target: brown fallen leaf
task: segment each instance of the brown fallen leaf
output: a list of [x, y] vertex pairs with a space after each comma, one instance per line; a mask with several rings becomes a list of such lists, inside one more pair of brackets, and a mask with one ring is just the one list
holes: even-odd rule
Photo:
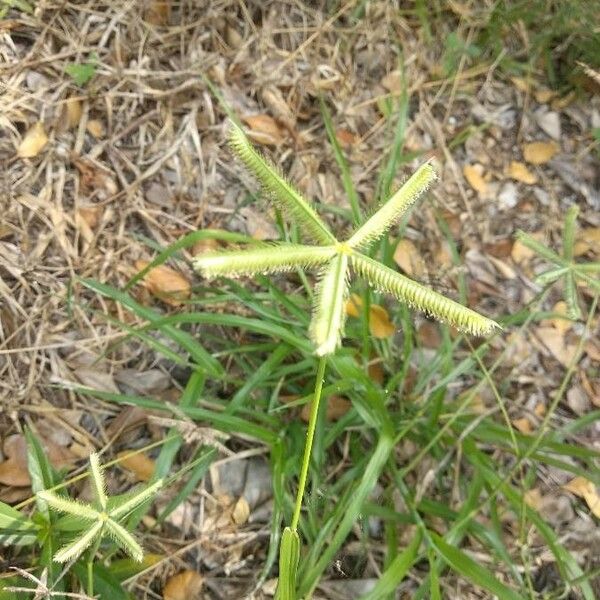
[[361, 312], [362, 304], [362, 300], [357, 294], [353, 293], [346, 302], [345, 307], [346, 315], [357, 318], [360, 316]]
[[121, 452], [117, 455], [121, 467], [133, 473], [138, 481], [149, 481], [153, 476], [155, 469], [155, 462], [145, 454], [137, 452], [133, 454], [129, 449]]
[[[372, 336], [381, 339], [392, 336], [396, 329], [392, 322], [390, 321], [388, 312], [384, 307], [372, 303], [369, 307], [369, 329]], [[362, 299], [356, 294], [352, 294], [346, 302], [345, 309], [347, 314], [352, 317], [360, 317], [362, 309]]]
[[[148, 272], [144, 278], [147, 289], [154, 295], [165, 303], [176, 307], [181, 305], [183, 301], [189, 298], [191, 294], [191, 284], [182, 274], [170, 268], [163, 265], [159, 265]], [[138, 271], [144, 269], [150, 262], [142, 260], [137, 260], [135, 266]]]
[[413, 242], [407, 239], [401, 239], [397, 245], [393, 257], [394, 261], [406, 274], [416, 278], [421, 278], [426, 272], [424, 260]]
[[81, 119], [82, 114], [82, 110], [81, 101], [76, 98], [68, 98], [66, 102], [66, 112], [67, 122], [68, 128], [72, 128], [77, 127]]
[[516, 429], [520, 432], [524, 434], [529, 434], [533, 433], [533, 428], [531, 422], [526, 417], [523, 417], [512, 420], [512, 423]]
[[542, 504], [543, 498], [542, 494], [538, 488], [533, 488], [524, 493], [524, 497], [525, 503], [531, 508], [538, 511]]
[[514, 262], [519, 265], [529, 262], [535, 255], [535, 252], [520, 241], [516, 240], [513, 245], [511, 252], [511, 257]]
[[555, 359], [559, 361], [564, 367], [569, 367], [576, 355], [577, 349], [577, 344], [568, 342], [564, 333], [553, 327], [538, 327], [535, 331], [536, 336]]
[[153, 0], [146, 4], [146, 8], [143, 14], [143, 18], [147, 23], [158, 26], [165, 26], [169, 24], [171, 9], [171, 5], [170, 1], [164, 0]]
[[79, 217], [83, 220], [90, 229], [94, 229], [98, 224], [102, 215], [104, 210], [103, 206], [99, 205], [93, 205], [91, 206], [84, 206], [78, 209], [78, 213]]
[[[22, 487], [31, 485], [27, 462], [27, 444], [24, 436], [20, 434], [15, 434], [7, 437], [4, 442], [3, 447], [3, 452], [7, 459], [0, 464], [0, 483], [11, 486]], [[75, 457], [68, 449], [64, 447], [37, 436], [45, 451], [51, 464], [58, 469], [67, 466], [72, 463]]]
[[198, 598], [203, 586], [203, 578], [198, 572], [191, 570], [185, 570], [169, 578], [163, 590], [163, 600], [195, 600]]
[[353, 146], [358, 142], [359, 138], [357, 135], [347, 130], [348, 129], [338, 128], [335, 133], [337, 139], [339, 143], [342, 148], [349, 148]]
[[508, 171], [508, 176], [515, 180], [530, 185], [537, 183], [538, 179], [536, 175], [530, 171], [524, 163], [516, 161], [512, 161], [509, 166]]
[[254, 115], [242, 117], [242, 120], [247, 124], [250, 129], [248, 136], [254, 141], [263, 145], [278, 145], [283, 142], [283, 132], [275, 120], [269, 115], [263, 113], [258, 115]]
[[562, 488], [584, 499], [586, 503], [595, 517], [600, 518], [600, 495], [595, 484], [582, 476], [577, 476]]
[[578, 257], [586, 254], [589, 252], [600, 256], [600, 227], [581, 228], [577, 233], [573, 251], [574, 256]]
[[96, 119], [93, 119], [88, 121], [86, 129], [94, 138], [98, 139], [103, 138], [105, 133], [105, 129], [104, 125], [101, 121]]
[[48, 140], [42, 121], [38, 121], [27, 131], [20, 144], [17, 150], [18, 157], [23, 158], [32, 158], [37, 156], [46, 145]]
[[526, 162], [537, 165], [544, 164], [553, 158], [559, 151], [558, 145], [554, 142], [544, 142], [540, 141], [536, 142], [527, 143], [522, 146], [523, 155]]
[[484, 196], [487, 192], [487, 183], [483, 176], [483, 166], [479, 164], [472, 165], [465, 165], [463, 168], [463, 173], [468, 183], [480, 196]]
[[[350, 401], [340, 396], [332, 395], [327, 398], [326, 417], [325, 417], [327, 421], [336, 421], [348, 412], [352, 406]], [[310, 402], [303, 405], [300, 415], [302, 420], [307, 423], [309, 421], [311, 408], [311, 404]]]
[[369, 308], [369, 328], [370, 332], [375, 338], [382, 339], [392, 336], [395, 333], [396, 329], [394, 325], [390, 320], [387, 310], [382, 306], [375, 304], [371, 304]]
[[559, 316], [549, 319], [545, 319], [540, 323], [545, 326], [548, 325], [553, 327], [564, 335], [568, 331], [573, 327], [573, 322], [567, 318], [568, 308], [566, 302], [561, 300], [554, 305], [553, 312], [564, 316]]

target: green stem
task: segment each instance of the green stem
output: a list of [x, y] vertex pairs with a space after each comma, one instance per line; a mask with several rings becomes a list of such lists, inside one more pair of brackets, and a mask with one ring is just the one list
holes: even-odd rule
[[296, 532], [299, 521], [303, 498], [306, 485], [308, 470], [310, 462], [312, 448], [323, 384], [327, 358], [323, 357], [319, 360], [314, 394], [312, 402], [302, 465], [300, 474], [298, 490], [291, 525], [292, 532]]
[[100, 545], [102, 536], [102, 529], [92, 547], [91, 547], [89, 551], [89, 557], [87, 563], [87, 596], [94, 598], [93, 566], [95, 557]]

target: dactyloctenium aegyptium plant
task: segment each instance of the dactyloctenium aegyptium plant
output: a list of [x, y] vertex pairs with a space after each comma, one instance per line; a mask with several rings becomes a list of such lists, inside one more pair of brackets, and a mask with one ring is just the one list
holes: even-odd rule
[[36, 494], [38, 500], [47, 503], [50, 508], [71, 517], [78, 531], [72, 540], [54, 554], [53, 558], [57, 563], [73, 562], [88, 550], [88, 582], [87, 591], [89, 596], [93, 596], [93, 584], [92, 565], [103, 538], [107, 536], [115, 542], [117, 546], [137, 562], [142, 561], [144, 551], [136, 539], [121, 522], [133, 511], [156, 494], [162, 485], [162, 479], [125, 497], [111, 498], [107, 496], [102, 468], [97, 455], [93, 452], [90, 456], [90, 474], [94, 497], [94, 502], [89, 504], [73, 500], [57, 494], [50, 490], [42, 490]]
[[487, 335], [498, 326], [495, 322], [370, 258], [365, 252], [372, 244], [383, 236], [436, 180], [436, 172], [431, 164], [425, 163], [408, 179], [404, 185], [346, 240], [339, 241], [317, 213], [312, 205], [278, 173], [277, 169], [255, 150], [239, 127], [231, 123], [229, 137], [230, 147], [262, 185], [268, 196], [287, 218], [298, 226], [302, 234], [312, 245], [278, 243], [253, 248], [207, 253], [195, 258], [195, 266], [205, 278], [248, 276], [289, 271], [299, 268], [318, 271], [310, 334], [316, 354], [320, 358], [294, 512], [290, 527], [285, 529], [280, 554], [280, 598], [294, 598], [294, 576], [299, 554], [299, 540], [297, 531], [324, 375], [327, 356], [335, 352], [341, 340], [345, 318], [345, 303], [348, 296], [350, 276], [358, 276], [377, 290], [391, 295], [400, 301], [458, 329], [476, 335]]

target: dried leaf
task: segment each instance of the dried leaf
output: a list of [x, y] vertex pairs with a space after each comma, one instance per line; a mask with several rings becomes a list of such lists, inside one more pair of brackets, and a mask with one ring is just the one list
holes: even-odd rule
[[591, 252], [597, 255], [600, 255], [600, 227], [592, 227], [590, 228], [584, 228], [579, 230], [577, 234], [573, 250], [574, 256], [578, 257]]
[[266, 114], [257, 115], [242, 117], [242, 120], [247, 124], [250, 129], [247, 136], [257, 143], [264, 145], [279, 145], [283, 140], [283, 132], [275, 120], [270, 116]]
[[383, 385], [385, 374], [383, 366], [381, 359], [377, 358], [369, 361], [367, 371], [370, 378], [374, 381], [380, 385]]
[[598, 518], [600, 518], [600, 498], [595, 484], [582, 476], [576, 477], [562, 488], [584, 499], [593, 514]]
[[535, 256], [535, 252], [520, 241], [516, 240], [513, 245], [511, 252], [511, 257], [516, 264], [522, 264], [528, 262]]
[[536, 175], [530, 171], [524, 163], [516, 161], [512, 161], [508, 169], [508, 174], [511, 178], [526, 184], [531, 185], [537, 183], [538, 179]]
[[533, 428], [531, 423], [527, 417], [523, 417], [516, 419], [512, 420], [512, 423], [516, 429], [520, 432], [524, 434], [529, 434], [533, 433]]
[[535, 510], [539, 510], [542, 505], [543, 500], [543, 496], [538, 488], [533, 488], [529, 490], [524, 494], [525, 503]]
[[541, 340], [543, 344], [556, 359], [565, 367], [569, 367], [576, 354], [577, 348], [577, 344], [571, 344], [567, 342], [564, 333], [552, 327], [538, 327], [535, 331], [537, 337]]
[[407, 239], [402, 239], [397, 245], [393, 257], [396, 264], [408, 275], [420, 279], [426, 272], [424, 260], [413, 242]]
[[567, 318], [568, 308], [566, 302], [561, 300], [554, 305], [553, 311], [560, 315], [564, 315], [564, 317], [559, 316], [549, 319], [544, 320], [542, 324], [552, 326], [564, 335], [568, 331], [573, 327], [573, 322]]
[[487, 191], [487, 183], [483, 176], [483, 165], [475, 164], [473, 165], [465, 165], [463, 168], [463, 173], [468, 183], [480, 196], [484, 196]]
[[[27, 444], [24, 436], [20, 434], [16, 434], [7, 437], [3, 446], [3, 452], [7, 459], [0, 464], [0, 483], [11, 486], [20, 487], [28, 486], [31, 484], [27, 464]], [[55, 443], [47, 440], [40, 437], [40, 441], [52, 465], [57, 469], [67, 466], [73, 461], [74, 457], [72, 453], [66, 448]]]
[[335, 133], [337, 139], [339, 143], [342, 148], [349, 148], [356, 144], [359, 140], [359, 137], [355, 134], [347, 130], [348, 129], [338, 128]]
[[400, 94], [403, 88], [403, 81], [402, 72], [399, 70], [394, 70], [389, 73], [382, 78], [381, 83], [387, 90], [393, 93]]
[[104, 209], [101, 205], [97, 205], [93, 206], [86, 206], [79, 208], [78, 212], [78, 216], [83, 220], [90, 229], [94, 229], [98, 225], [99, 221]]
[[94, 138], [98, 139], [104, 137], [105, 132], [105, 128], [102, 122], [96, 119], [91, 119], [93, 120], [88, 121], [86, 129]]
[[353, 293], [346, 302], [345, 309], [347, 315], [352, 317], [359, 318], [362, 306], [362, 300], [357, 294]]
[[[335, 395], [327, 397], [326, 416], [326, 421], [336, 421], [348, 412], [351, 407], [351, 402], [345, 398]], [[311, 403], [308, 403], [303, 406], [300, 416], [304, 422], [308, 422], [310, 417]]]
[[71, 128], [77, 127], [81, 119], [82, 113], [81, 101], [76, 98], [68, 98], [66, 102], [66, 114], [68, 127]]
[[546, 88], [540, 88], [534, 92], [534, 96], [536, 101], [541, 104], [547, 103], [554, 99], [557, 95], [557, 92]]
[[48, 139], [42, 122], [38, 121], [27, 131], [20, 144], [17, 151], [17, 155], [21, 158], [32, 158], [38, 155], [48, 142]]
[[558, 153], [559, 149], [558, 145], [554, 142], [532, 142], [524, 144], [522, 148], [525, 161], [531, 164], [539, 165], [547, 163], [550, 160]]
[[[382, 339], [393, 335], [395, 331], [395, 327], [389, 318], [389, 315], [385, 308], [376, 304], [369, 305], [369, 328], [371, 335], [377, 338]], [[362, 308], [362, 299], [356, 294], [352, 294], [346, 303], [345, 308], [347, 315], [354, 317], [360, 317]]]
[[396, 328], [390, 320], [387, 310], [383, 307], [373, 303], [369, 308], [369, 328], [370, 332], [375, 338], [382, 339], [392, 336], [395, 332]]
[[242, 525], [246, 523], [250, 515], [250, 508], [248, 503], [244, 496], [241, 496], [236, 503], [233, 509], [232, 516], [234, 522], [238, 525]]
[[143, 17], [146, 22], [153, 25], [161, 26], [165, 26], [169, 24], [171, 9], [170, 1], [164, 0], [153, 0], [146, 5], [146, 9]]
[[203, 577], [195, 571], [191, 570], [185, 570], [170, 578], [163, 589], [163, 600], [194, 600], [199, 597], [203, 584]]
[[149, 481], [153, 476], [155, 469], [155, 464], [153, 460], [143, 453], [132, 453], [129, 449], [118, 453], [119, 462], [120, 466], [125, 469], [132, 472], [136, 477], [138, 481]]
[[[159, 265], [146, 274], [144, 281], [149, 291], [165, 303], [176, 307], [181, 305], [183, 301], [190, 297], [191, 291], [191, 284], [183, 275], [176, 271], [163, 265]], [[146, 267], [150, 262], [138, 259], [134, 265], [138, 271]]]

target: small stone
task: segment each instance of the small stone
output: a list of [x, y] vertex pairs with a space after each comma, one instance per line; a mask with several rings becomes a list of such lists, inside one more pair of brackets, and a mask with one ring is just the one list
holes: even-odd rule
[[535, 119], [539, 127], [549, 136], [555, 141], [559, 141], [561, 137], [561, 126], [559, 114], [554, 111], [548, 111], [544, 108], [539, 108], [534, 114]]
[[503, 210], [507, 210], [515, 207], [517, 203], [517, 186], [511, 182], [506, 182], [502, 187], [498, 195], [499, 208]]

